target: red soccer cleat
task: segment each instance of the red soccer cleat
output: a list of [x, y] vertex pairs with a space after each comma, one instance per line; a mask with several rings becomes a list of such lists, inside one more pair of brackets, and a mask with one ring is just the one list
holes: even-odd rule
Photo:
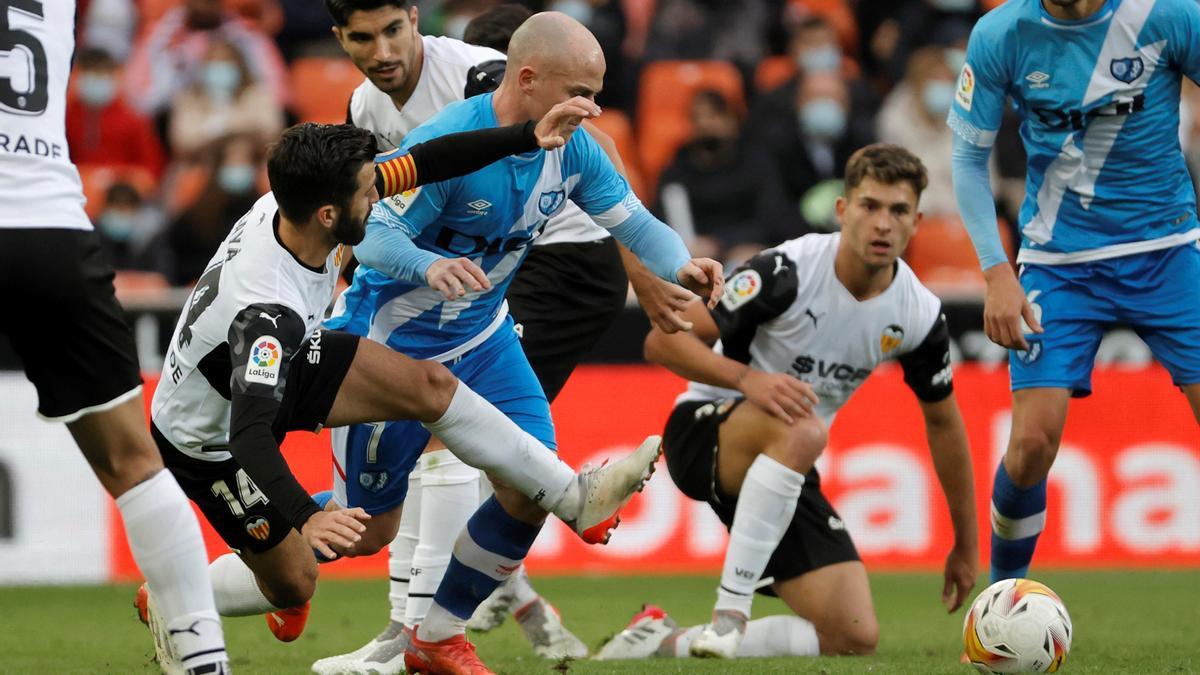
[[273, 635], [281, 642], [291, 642], [297, 639], [304, 631], [311, 607], [310, 601], [300, 606], [267, 613], [265, 617], [268, 626]]
[[418, 639], [415, 629], [412, 635], [411, 646], [405, 653], [405, 666], [409, 674], [432, 675], [496, 675], [478, 658], [474, 645], [467, 641], [464, 635], [459, 635], [437, 642], [429, 642]]
[[137, 612], [138, 618], [144, 625], [149, 626], [150, 622], [149, 615], [149, 595], [146, 583], [142, 583], [138, 588], [136, 592], [134, 605]]

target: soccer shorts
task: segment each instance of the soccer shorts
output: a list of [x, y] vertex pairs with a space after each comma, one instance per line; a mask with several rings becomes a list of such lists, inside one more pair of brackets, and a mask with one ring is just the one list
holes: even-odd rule
[[523, 349], [548, 399], [554, 401], [574, 369], [600, 339], [623, 309], [628, 289], [628, 282], [615, 239], [609, 237], [593, 242], [549, 244], [532, 248], [513, 279], [506, 296], [511, 313], [518, 325]]
[[[713, 401], [686, 401], [678, 404], [668, 419], [663, 436], [664, 452], [669, 473], [680, 491], [691, 499], [707, 502], [727, 528], [732, 526], [736, 505], [736, 496], [722, 494], [716, 485], [716, 464], [719, 451], [719, 428], [743, 399], [728, 399]], [[860, 560], [856, 548], [839, 515], [821, 492], [819, 475], [815, 468], [808, 472], [792, 520], [767, 565], [762, 578], [782, 582], [831, 564]], [[767, 586], [758, 592], [773, 595]]]
[[[388, 512], [401, 505], [407, 494], [408, 476], [432, 436], [417, 420], [402, 420], [390, 422], [354, 425], [333, 430], [334, 476], [333, 500], [343, 507], [361, 507], [372, 515]], [[445, 364], [455, 376], [549, 448], [556, 449], [555, 435], [548, 402], [522, 350], [510, 316], [482, 345]]]
[[1027, 351], [1010, 350], [1011, 389], [1015, 390], [1040, 387], [1069, 388], [1076, 397], [1091, 394], [1091, 376], [1096, 353], [1106, 329], [1117, 323], [1129, 325], [1147, 344], [1158, 361], [1165, 366], [1177, 386], [1200, 383], [1200, 263], [1200, 244], [1189, 244], [1168, 249], [1086, 263], [1066, 265], [1024, 265], [1019, 279], [1044, 328], [1043, 334], [1025, 334], [1031, 348]]
[[116, 299], [112, 282], [115, 273], [102, 251], [96, 232], [67, 229], [40, 228], [36, 229], [0, 229], [0, 288], [4, 296], [4, 311], [0, 313], [0, 332], [7, 335], [39, 397], [38, 414], [52, 421], [73, 422], [88, 413], [109, 409], [139, 395], [141, 382], [133, 334]]
[[[180, 452], [152, 424], [151, 433], [167, 466], [190, 499], [195, 502], [211, 525], [231, 548], [261, 553], [273, 548], [292, 530], [292, 524], [266, 500], [246, 503], [242, 487], [251, 485], [237, 460], [205, 461]], [[343, 381], [351, 366], [361, 337], [337, 331], [320, 331], [307, 340], [304, 345], [293, 357], [283, 395], [273, 428], [277, 440], [282, 441], [288, 431], [318, 431], [328, 416]], [[313, 351], [320, 351], [320, 358], [308, 358]], [[227, 446], [204, 450], [227, 451]]]

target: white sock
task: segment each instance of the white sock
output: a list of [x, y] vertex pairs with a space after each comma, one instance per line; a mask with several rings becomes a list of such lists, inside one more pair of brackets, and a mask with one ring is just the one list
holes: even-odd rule
[[408, 487], [397, 535], [389, 545], [389, 583], [390, 621], [403, 623], [406, 614], [413, 556], [418, 543], [421, 506], [422, 502], [420, 461], [413, 468], [408, 477]]
[[464, 462], [501, 478], [504, 482], [557, 515], [564, 516], [555, 507], [568, 501], [575, 515], [568, 513], [565, 519], [572, 520], [578, 513], [578, 496], [564, 501], [568, 493], [579, 493], [575, 472], [549, 449], [463, 383], [459, 382], [449, 407], [441, 419], [424, 425]]
[[207, 557], [199, 525], [185, 494], [169, 472], [164, 469], [149, 479], [135, 486], [115, 500], [121, 513], [130, 549], [139, 568], [145, 577], [168, 629], [179, 630], [172, 638], [176, 652], [186, 668], [228, 660], [219, 617], [215, 606], [213, 593], [206, 567]]
[[422, 623], [449, 564], [455, 541], [480, 503], [479, 470], [466, 465], [450, 451], [444, 449], [423, 454], [420, 458], [422, 503], [420, 517], [420, 537], [412, 558], [412, 573], [409, 589], [405, 623], [410, 626]]
[[224, 616], [250, 616], [263, 614], [280, 609], [272, 604], [263, 593], [253, 572], [237, 554], [229, 553], [219, 557], [209, 565], [217, 611]]
[[526, 606], [540, 597], [539, 593], [533, 588], [524, 564], [503, 584], [512, 595], [513, 593], [515, 600], [510, 611], [514, 612]]
[[[818, 638], [814, 626], [803, 618], [792, 615], [779, 615], [753, 620], [748, 623], [746, 633], [736, 653], [738, 657], [818, 656], [820, 652]], [[674, 657], [685, 658], [689, 656], [690, 646], [703, 629], [703, 626], [694, 626], [683, 630], [675, 639], [674, 648]]]
[[749, 617], [755, 589], [770, 558], [791, 521], [804, 483], [804, 475], [788, 468], [764, 454], [759, 454], [747, 472], [739, 494], [719, 588], [716, 609], [738, 611]]
[[437, 642], [465, 634], [467, 619], [460, 618], [434, 602], [429, 609], [425, 619], [418, 628], [417, 634], [419, 639], [429, 642]]

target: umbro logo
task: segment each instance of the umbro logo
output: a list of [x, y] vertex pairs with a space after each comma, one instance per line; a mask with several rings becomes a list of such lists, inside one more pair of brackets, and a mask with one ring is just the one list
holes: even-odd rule
[[480, 199], [467, 203], [468, 209], [468, 213], [475, 215], [481, 215], [479, 216], [487, 215], [489, 209], [492, 205], [492, 203], [483, 199]]
[[1050, 75], [1041, 71], [1035, 71], [1024, 78], [1030, 83], [1031, 88], [1036, 89], [1049, 88], [1048, 80], [1050, 79]]

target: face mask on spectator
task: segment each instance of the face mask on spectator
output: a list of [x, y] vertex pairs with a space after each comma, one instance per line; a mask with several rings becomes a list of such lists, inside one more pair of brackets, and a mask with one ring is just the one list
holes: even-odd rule
[[804, 72], [833, 72], [841, 69], [842, 55], [840, 50], [832, 45], [798, 52], [797, 63]]
[[926, 82], [922, 94], [922, 101], [928, 113], [936, 119], [947, 115], [953, 103], [955, 92], [955, 87], [953, 83], [941, 80]]
[[809, 101], [801, 109], [799, 113], [799, 120], [801, 128], [805, 135], [824, 141], [833, 141], [839, 138], [845, 130], [846, 124], [846, 114], [841, 104], [835, 100], [823, 98]]
[[98, 221], [102, 233], [111, 240], [118, 242], [126, 242], [131, 239], [136, 228], [137, 218], [135, 213], [110, 209], [101, 214]]
[[104, 107], [114, 100], [116, 93], [116, 81], [111, 77], [102, 75], [86, 74], [80, 76], [78, 87], [79, 96], [84, 103], [91, 107]]
[[240, 194], [248, 192], [253, 188], [256, 176], [255, 168], [251, 165], [239, 164], [221, 165], [217, 177], [219, 186], [227, 193]]
[[558, 0], [553, 2], [547, 7], [547, 11], [555, 11], [563, 13], [575, 19], [586, 26], [593, 16], [594, 10], [591, 4], [585, 0]]
[[947, 12], [966, 12], [975, 9], [976, 5], [976, 0], [931, 0], [931, 3], [934, 8]]
[[205, 64], [202, 75], [203, 84], [209, 95], [215, 98], [230, 98], [241, 83], [241, 74], [236, 64], [228, 61], [215, 61]]

